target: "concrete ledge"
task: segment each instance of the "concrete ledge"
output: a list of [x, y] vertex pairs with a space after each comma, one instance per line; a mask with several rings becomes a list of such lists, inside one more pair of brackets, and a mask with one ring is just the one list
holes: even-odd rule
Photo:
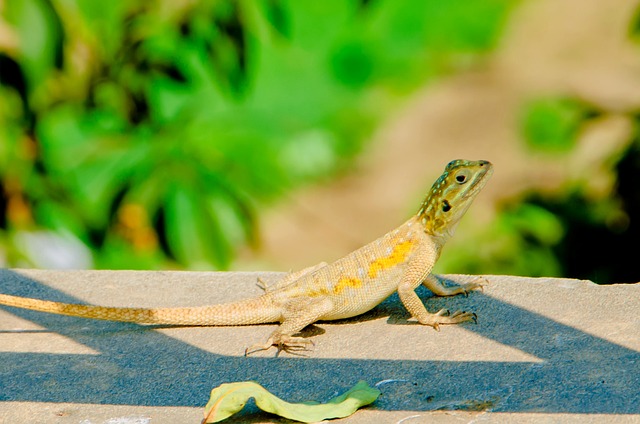
[[[0, 422], [95, 423], [199, 423], [210, 389], [226, 381], [255, 380], [289, 401], [326, 400], [363, 379], [372, 384], [379, 383], [383, 394], [374, 405], [338, 422], [352, 423], [386, 422], [420, 423], [480, 420], [490, 422], [639, 422], [640, 413], [640, 284], [599, 286], [587, 281], [489, 276], [490, 286], [467, 297], [433, 298], [426, 289], [419, 292], [430, 312], [440, 308], [472, 310], [478, 314], [478, 324], [443, 327], [439, 333], [411, 322], [395, 294], [372, 312], [360, 317], [335, 323], [320, 323], [304, 331], [317, 345], [309, 358], [261, 356], [242, 357], [245, 346], [264, 341], [275, 326], [199, 328], [152, 328], [135, 325], [94, 321], [0, 307]], [[1, 270], [0, 292], [53, 300], [123, 306], [187, 306], [224, 302], [260, 294], [255, 279], [276, 280], [279, 273], [248, 273]], [[273, 417], [249, 408], [229, 422], [279, 422]], [[450, 275], [452, 282], [469, 281], [470, 276]]]

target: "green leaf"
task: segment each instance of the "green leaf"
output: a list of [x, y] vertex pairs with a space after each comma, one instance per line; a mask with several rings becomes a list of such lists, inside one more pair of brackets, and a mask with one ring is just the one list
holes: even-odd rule
[[213, 423], [221, 421], [238, 412], [242, 409], [250, 398], [254, 398], [258, 407], [263, 410], [289, 419], [307, 423], [321, 421], [326, 419], [341, 418], [351, 415], [359, 408], [372, 403], [379, 397], [380, 391], [371, 387], [364, 381], [359, 381], [355, 386], [345, 393], [330, 400], [326, 404], [292, 403], [286, 402], [272, 394], [257, 383], [249, 381], [223, 384], [212, 390], [210, 399], [205, 408], [205, 423]]

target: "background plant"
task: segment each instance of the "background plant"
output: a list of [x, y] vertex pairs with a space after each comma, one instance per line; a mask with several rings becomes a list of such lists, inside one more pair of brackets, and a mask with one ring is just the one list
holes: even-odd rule
[[6, 0], [0, 25], [0, 171], [3, 186], [0, 201], [0, 237], [7, 265], [96, 267], [101, 268], [227, 268], [238, 246], [254, 243], [257, 236], [257, 205], [277, 199], [293, 187], [340, 173], [366, 145], [368, 135], [401, 95], [459, 67], [494, 46], [512, 2], [505, 0], [475, 0], [464, 2], [404, 0], [298, 2], [279, 0], [241, 1], [178, 1]]

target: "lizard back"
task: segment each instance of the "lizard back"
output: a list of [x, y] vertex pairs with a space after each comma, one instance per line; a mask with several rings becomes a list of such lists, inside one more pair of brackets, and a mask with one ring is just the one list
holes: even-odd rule
[[333, 304], [332, 311], [321, 318], [323, 320], [334, 320], [352, 317], [370, 310], [397, 290], [398, 283], [416, 252], [431, 251], [434, 263], [440, 253], [438, 247], [425, 232], [417, 219], [413, 217], [400, 226], [381, 237], [338, 260], [302, 277], [290, 284], [272, 293], [276, 297], [315, 299], [329, 299]]

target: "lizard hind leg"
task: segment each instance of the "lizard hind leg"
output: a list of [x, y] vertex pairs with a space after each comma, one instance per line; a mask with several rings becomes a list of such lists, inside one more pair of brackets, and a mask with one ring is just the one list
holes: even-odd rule
[[297, 298], [285, 307], [284, 318], [280, 326], [275, 330], [264, 344], [257, 344], [250, 347], [245, 350], [245, 356], [258, 352], [267, 350], [274, 346], [277, 347], [276, 357], [282, 351], [293, 355], [304, 356], [302, 352], [308, 351], [310, 345], [314, 345], [313, 341], [300, 337], [294, 336], [307, 326], [321, 319], [324, 315], [332, 310], [333, 306], [332, 302], [326, 299], [317, 301], [303, 302]]

